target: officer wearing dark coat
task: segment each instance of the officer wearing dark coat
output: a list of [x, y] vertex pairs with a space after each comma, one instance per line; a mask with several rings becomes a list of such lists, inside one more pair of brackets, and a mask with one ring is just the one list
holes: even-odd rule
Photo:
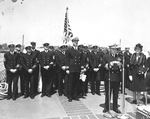
[[[121, 60], [119, 56], [116, 56], [117, 50], [116, 51], [116, 47], [117, 46], [113, 47], [114, 46], [110, 47], [110, 50], [111, 52], [105, 56], [106, 65], [105, 66], [107, 70], [106, 78], [105, 83], [105, 110], [104, 108], [103, 112], [106, 112], [110, 110], [109, 107], [110, 107], [109, 103], [110, 105], [110, 99], [112, 91], [113, 93], [113, 110], [118, 113], [120, 113], [120, 111], [118, 109], [118, 96], [120, 84], [121, 78]], [[109, 90], [110, 88], [110, 93], [109, 95]], [[109, 83], [110, 83], [110, 87], [109, 88]]]
[[53, 74], [52, 73], [54, 61], [53, 56], [54, 58], [54, 53], [50, 51], [49, 50], [49, 43], [45, 43], [43, 44], [44, 48], [44, 51], [41, 52], [39, 56], [39, 59], [41, 68], [42, 84], [42, 93], [41, 97], [46, 96], [50, 97], [52, 92], [53, 80], [53, 76], [52, 78]]
[[66, 68], [68, 68], [64, 65], [66, 64], [66, 59], [65, 52], [67, 48], [67, 46], [66, 45], [62, 45], [59, 49], [59, 51], [57, 51], [56, 58], [57, 71], [58, 81], [58, 93], [60, 97], [64, 92], [63, 93], [64, 89], [64, 81], [66, 84], [65, 80], [66, 72]]
[[[4, 54], [4, 65], [6, 69], [6, 75], [7, 79], [6, 80], [8, 84], [8, 94], [7, 99], [11, 99], [12, 98], [14, 100], [16, 100], [18, 92], [18, 73], [19, 59], [18, 55], [15, 51], [14, 53], [15, 45], [13, 44], [12, 44], [8, 45], [8, 46], [10, 50], [10, 51]], [[12, 87], [12, 83], [13, 85], [13, 90]]]
[[18, 44], [17, 43], [16, 48], [15, 50], [19, 57], [19, 63], [18, 68], [18, 72], [20, 80], [20, 87], [21, 95], [24, 95], [25, 89], [25, 84], [24, 75], [23, 68], [21, 62], [23, 56], [23, 52], [21, 50], [21, 46], [22, 45]]
[[34, 88], [34, 73], [37, 65], [37, 61], [35, 55], [32, 53], [31, 46], [28, 46], [24, 49], [26, 49], [27, 53], [23, 55], [22, 61], [23, 71], [24, 69], [25, 81], [25, 91], [24, 98], [27, 98], [29, 95], [31, 99], [34, 99], [35, 95]]
[[35, 94], [38, 94], [39, 78], [39, 63], [38, 59], [40, 52], [40, 51], [36, 49], [36, 42], [31, 42], [32, 50], [33, 55], [35, 55], [37, 61], [37, 65], [35, 69], [35, 71], [33, 75], [34, 75], [34, 90]]
[[103, 60], [101, 55], [99, 51], [98, 53], [98, 47], [97, 46], [93, 46], [93, 50], [91, 54], [91, 65], [92, 71], [91, 75], [92, 75], [91, 79], [90, 83], [91, 81], [91, 93], [94, 95], [96, 92], [99, 96], [100, 94], [100, 80], [97, 80], [97, 75], [98, 77], [99, 70], [102, 65], [102, 62]]
[[68, 75], [69, 73], [69, 83], [68, 81], [69, 85], [68, 83], [69, 87], [69, 91], [67, 92], [69, 92], [68, 96], [69, 100], [67, 101], [71, 102], [73, 98], [74, 99], [78, 100], [78, 88], [79, 80], [81, 69], [82, 64], [81, 63], [82, 55], [78, 50], [78, 43], [79, 39], [78, 38], [74, 38], [73, 40], [72, 38], [73, 47], [67, 49], [66, 52], [66, 66], [70, 67], [69, 68], [66, 72]]

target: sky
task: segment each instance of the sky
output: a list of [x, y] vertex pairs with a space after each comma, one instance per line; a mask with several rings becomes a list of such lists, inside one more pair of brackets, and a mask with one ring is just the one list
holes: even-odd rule
[[62, 45], [64, 21], [65, 16], [65, 12], [67, 5], [69, 8], [69, 19], [71, 28], [74, 35], [75, 36], [79, 37], [79, 44], [90, 44], [95, 45], [102, 46], [106, 47], [115, 43], [119, 44], [121, 38], [121, 45], [124, 49], [124, 47], [130, 47], [133, 49], [136, 44], [140, 43], [144, 46], [144, 50], [150, 50], [150, 4], [150, 0], [17, 0], [16, 2], [12, 2], [12, 0], [0, 0], [0, 43], [21, 43], [22, 39], [22, 35], [24, 34], [25, 41], [25, 45], [29, 45], [31, 41], [37, 42], [37, 46], [42, 46], [43, 43], [47, 42], [53, 45]]

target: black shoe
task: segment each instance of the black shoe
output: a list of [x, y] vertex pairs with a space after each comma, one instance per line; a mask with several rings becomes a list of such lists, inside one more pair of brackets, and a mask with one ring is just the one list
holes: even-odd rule
[[72, 102], [72, 99], [68, 99], [68, 102]]
[[95, 92], [92, 92], [92, 95], [95, 95]]
[[71, 99], [78, 101], [79, 101], [79, 98], [81, 97], [77, 96], [73, 96], [73, 98]]
[[7, 96], [7, 100], [10, 100], [12, 97], [11, 96]]
[[85, 94], [84, 92], [83, 96], [87, 96], [86, 92]]
[[28, 98], [28, 95], [24, 95], [24, 98]]
[[51, 97], [51, 94], [48, 94], [45, 96], [50, 97]]
[[103, 113], [105, 113], [109, 111], [105, 108], [104, 107]]
[[36, 97], [33, 95], [31, 95], [30, 98], [33, 99]]
[[95, 93], [100, 96], [102, 94], [99, 92]]
[[118, 109], [113, 109], [113, 111], [115, 111], [116, 113], [120, 113], [122, 112]]
[[12, 97], [12, 98], [15, 102], [16, 98], [16, 97]]
[[59, 96], [62, 96], [62, 93], [59, 93]]
[[42, 97], [46, 96], [46, 94], [41, 94], [41, 98]]

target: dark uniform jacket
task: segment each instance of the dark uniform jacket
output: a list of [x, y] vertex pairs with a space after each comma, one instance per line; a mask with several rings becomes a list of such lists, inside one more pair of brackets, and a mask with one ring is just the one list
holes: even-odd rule
[[35, 55], [34, 56], [32, 52], [30, 55], [26, 53], [27, 54], [23, 54], [22, 61], [22, 65], [24, 70], [28, 71], [28, 69], [33, 69], [34, 70], [36, 68], [37, 62]]
[[60, 67], [67, 65], [66, 64], [66, 55], [64, 54], [66, 54], [64, 50], [64, 52], [60, 51], [57, 51], [56, 56], [56, 64]]
[[69, 66], [69, 71], [72, 72], [80, 72], [81, 70], [81, 66], [82, 66], [81, 62], [82, 58], [82, 53], [72, 47], [73, 48], [68, 48], [68, 50], [66, 50], [66, 66]]
[[120, 59], [120, 57], [115, 55], [115, 56], [110, 55], [112, 54], [106, 54], [105, 59], [105, 63], [107, 64], [108, 63], [109, 64], [109, 68], [107, 73], [106, 76], [107, 80], [109, 77], [111, 81], [113, 81], [120, 82], [122, 77], [121, 76], [122, 72], [121, 74], [121, 67], [114, 63], [115, 64], [110, 67], [111, 62], [115, 61], [119, 61]]
[[39, 63], [38, 59], [40, 52], [41, 51], [34, 49], [36, 50], [32, 51], [32, 53], [34, 56], [34, 58], [35, 56], [38, 63]]
[[7, 71], [9, 71], [11, 69], [17, 69], [17, 65], [19, 64], [19, 56], [15, 51], [14, 54], [12, 54], [9, 52], [8, 52], [4, 54], [4, 65]]
[[91, 52], [91, 58], [90, 56], [91, 64], [92, 69], [97, 68], [99, 68], [100, 63], [102, 66], [103, 61], [102, 54], [101, 56], [100, 52], [94, 53], [95, 52]]
[[53, 65], [49, 63], [53, 62], [54, 64], [54, 52], [50, 51], [47, 52], [43, 51], [41, 53], [40, 51], [39, 60], [41, 67], [48, 66], [52, 67]]

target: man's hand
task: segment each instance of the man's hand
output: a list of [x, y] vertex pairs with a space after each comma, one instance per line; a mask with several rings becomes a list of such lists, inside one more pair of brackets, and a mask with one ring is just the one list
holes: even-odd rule
[[129, 80], [132, 81], [133, 81], [133, 78], [130, 74], [129, 76]]
[[42, 67], [47, 70], [49, 68], [48, 64], [47, 66]]
[[70, 71], [68, 70], [65, 71], [67, 72], [65, 73], [70, 74]]
[[101, 67], [101, 64], [99, 64], [98, 67]]
[[100, 69], [98, 68], [97, 68], [92, 69], [96, 72]]
[[86, 68], [85, 68], [81, 70], [81, 74], [82, 73], [86, 72]]
[[50, 65], [53, 65], [55, 63], [51, 62], [50, 61]]
[[63, 71], [64, 70], [66, 69], [66, 66], [63, 66], [61, 67]]
[[21, 66], [18, 64], [17, 63], [16, 68], [19, 68]]
[[108, 62], [105, 66], [106, 69], [109, 69], [108, 64]]
[[18, 70], [15, 69], [10, 69], [10, 72], [14, 73]]
[[34, 71], [32, 69], [28, 69], [28, 72], [31, 73]]

